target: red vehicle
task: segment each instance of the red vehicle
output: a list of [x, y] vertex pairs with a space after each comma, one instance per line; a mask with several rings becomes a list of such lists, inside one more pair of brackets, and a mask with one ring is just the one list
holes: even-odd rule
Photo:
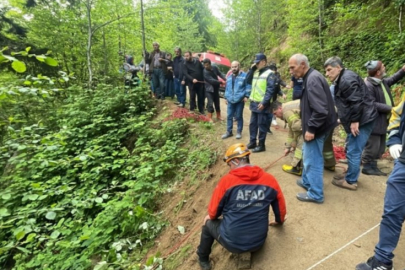
[[[227, 75], [231, 67], [231, 63], [229, 59], [224, 56], [226, 55], [223, 54], [211, 51], [206, 51], [208, 52], [194, 53], [193, 55], [194, 57], [198, 57], [201, 62], [206, 58], [210, 59], [212, 64], [213, 65], [217, 66], [219, 70], [222, 74]], [[221, 97], [223, 97], [225, 93], [225, 82], [226, 81], [222, 82], [219, 89], [219, 93]], [[219, 80], [222, 81], [222, 79]]]

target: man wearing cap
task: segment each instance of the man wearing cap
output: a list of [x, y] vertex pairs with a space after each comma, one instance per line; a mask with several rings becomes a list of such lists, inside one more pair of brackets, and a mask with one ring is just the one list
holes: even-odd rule
[[[251, 117], [249, 126], [250, 136], [250, 143], [246, 146], [250, 149], [253, 149], [252, 152], [261, 152], [266, 150], [265, 145], [266, 135], [269, 129], [268, 115], [270, 112], [270, 101], [275, 92], [276, 75], [267, 65], [267, 57], [262, 53], [257, 53], [254, 62], [246, 77], [246, 82], [251, 85], [250, 103]], [[257, 145], [257, 139], [258, 138], [259, 142]]]
[[302, 179], [297, 179], [297, 185], [307, 190], [307, 192], [297, 194], [297, 199], [304, 202], [323, 203], [324, 199], [323, 190], [323, 173], [324, 165], [323, 152], [325, 141], [336, 126], [337, 124], [337, 117], [328, 83], [322, 74], [309, 66], [308, 58], [304, 55], [300, 54], [295, 54], [289, 60], [289, 68], [291, 75], [297, 78], [303, 78], [303, 82], [302, 95], [300, 101], [300, 105], [302, 129], [302, 134], [304, 135], [303, 152], [303, 166]]
[[379, 115], [374, 105], [367, 87], [361, 77], [352, 71], [344, 68], [341, 59], [335, 56], [327, 59], [324, 65], [326, 75], [335, 86], [334, 91], [335, 101], [340, 121], [347, 134], [347, 151], [346, 155], [348, 162], [348, 168], [346, 174], [335, 175], [332, 182], [335, 186], [351, 190], [357, 190], [357, 183], [360, 172], [361, 155], [373, 128], [375, 120]]
[[[230, 252], [235, 253], [253, 252], [261, 248], [265, 242], [268, 231], [268, 226], [282, 225], [286, 218], [286, 209], [284, 197], [280, 187], [276, 179], [259, 167], [251, 165], [249, 159], [250, 151], [244, 144], [238, 143], [229, 147], [225, 154], [224, 160], [230, 168], [229, 173], [221, 178], [214, 191], [208, 209], [208, 215], [204, 218], [200, 243], [197, 252], [201, 269], [207, 270], [211, 269], [209, 258], [212, 245], [215, 239]], [[276, 221], [269, 222], [269, 208], [271, 204]], [[218, 218], [222, 215], [222, 219]]]
[[386, 134], [391, 110], [394, 105], [390, 87], [395, 84], [405, 76], [405, 65], [399, 71], [389, 78], [384, 78], [386, 74], [384, 64], [380, 61], [369, 61], [364, 65], [367, 69], [368, 75], [365, 82], [370, 92], [369, 93], [373, 100], [378, 112], [378, 116], [370, 136], [367, 142], [362, 156], [363, 166], [362, 173], [369, 175], [377, 175], [386, 176], [386, 174], [378, 169], [377, 165], [377, 161], [385, 151], [386, 143]]

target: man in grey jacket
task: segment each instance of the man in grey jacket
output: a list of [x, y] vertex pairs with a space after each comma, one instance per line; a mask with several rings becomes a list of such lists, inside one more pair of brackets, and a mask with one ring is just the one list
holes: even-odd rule
[[362, 173], [369, 175], [377, 175], [386, 176], [387, 174], [379, 170], [377, 166], [377, 159], [379, 159], [385, 151], [386, 145], [386, 136], [389, 118], [391, 114], [391, 110], [395, 105], [392, 96], [390, 87], [402, 79], [405, 75], [405, 65], [399, 71], [389, 78], [384, 78], [386, 74], [384, 64], [380, 61], [369, 61], [364, 65], [367, 68], [368, 76], [365, 82], [371, 96], [378, 111], [378, 116], [371, 134], [368, 140], [362, 156], [363, 166]]

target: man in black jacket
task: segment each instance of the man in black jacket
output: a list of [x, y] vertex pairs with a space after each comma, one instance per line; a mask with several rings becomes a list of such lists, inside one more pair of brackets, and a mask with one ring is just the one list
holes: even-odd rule
[[364, 148], [373, 128], [375, 120], [379, 115], [370, 96], [369, 90], [360, 76], [352, 71], [344, 68], [340, 57], [330, 57], [324, 64], [326, 75], [335, 86], [334, 91], [335, 101], [340, 121], [344, 128], [347, 134], [347, 151], [348, 169], [346, 174], [335, 175], [332, 183], [336, 186], [351, 190], [357, 190], [357, 182], [360, 172], [361, 155]]
[[365, 82], [370, 95], [373, 99], [378, 112], [378, 116], [375, 122], [374, 127], [365, 147], [362, 158], [363, 164], [362, 174], [371, 175], [379, 175], [386, 176], [386, 174], [378, 169], [377, 164], [377, 159], [379, 159], [385, 151], [386, 143], [386, 134], [388, 125], [388, 121], [391, 113], [391, 109], [395, 106], [393, 100], [390, 87], [391, 86], [401, 80], [405, 75], [405, 66], [403, 67], [391, 77], [384, 79], [385, 74], [385, 65], [380, 61], [368, 61], [365, 65], [368, 72], [368, 76]]
[[197, 95], [198, 109], [201, 114], [204, 114], [204, 106], [205, 100], [204, 85], [203, 66], [200, 61], [196, 58], [192, 57], [192, 53], [188, 50], [184, 55], [185, 60], [183, 68], [183, 73], [186, 79], [186, 82], [189, 89], [190, 99], [190, 111], [194, 111], [196, 107], [196, 97]]
[[174, 83], [174, 87], [175, 93], [177, 97], [178, 102], [174, 103], [179, 106], [184, 108], [185, 107], [186, 97], [186, 91], [185, 80], [182, 69], [183, 69], [184, 62], [184, 58], [182, 56], [182, 52], [180, 47], [176, 47], [174, 50], [175, 54], [175, 56], [173, 59], [173, 67]]
[[304, 78], [300, 105], [302, 124], [302, 133], [304, 134], [303, 155], [303, 170], [302, 179], [297, 180], [297, 184], [307, 190], [307, 192], [297, 194], [297, 199], [301, 201], [308, 202], [323, 203], [324, 199], [323, 190], [323, 172], [324, 166], [323, 153], [324, 143], [327, 137], [337, 124], [337, 116], [334, 107], [334, 103], [329, 89], [329, 85], [321, 73], [309, 66], [308, 58], [304, 55], [300, 54], [294, 54], [289, 61], [289, 69], [291, 74], [296, 78]]
[[211, 60], [207, 58], [203, 60], [204, 70], [205, 92], [207, 99], [207, 105], [208, 117], [212, 122], [212, 114], [214, 111], [214, 105], [215, 108], [217, 120], [221, 120], [220, 115], [220, 111], [219, 88], [220, 84], [219, 77], [225, 81], [227, 81], [223, 74], [219, 71], [217, 67], [211, 65]]

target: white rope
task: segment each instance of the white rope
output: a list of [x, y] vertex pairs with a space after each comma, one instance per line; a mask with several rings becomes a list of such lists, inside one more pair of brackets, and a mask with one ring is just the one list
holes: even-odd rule
[[362, 237], [366, 235], [372, 231], [380, 225], [380, 223], [378, 223], [378, 224], [374, 226], [362, 234], [346, 244], [323, 259], [316, 263], [310, 267], [305, 270], [310, 270], [315, 268], [317, 266], [333, 256], [338, 253], [342, 250], [356, 241]]

